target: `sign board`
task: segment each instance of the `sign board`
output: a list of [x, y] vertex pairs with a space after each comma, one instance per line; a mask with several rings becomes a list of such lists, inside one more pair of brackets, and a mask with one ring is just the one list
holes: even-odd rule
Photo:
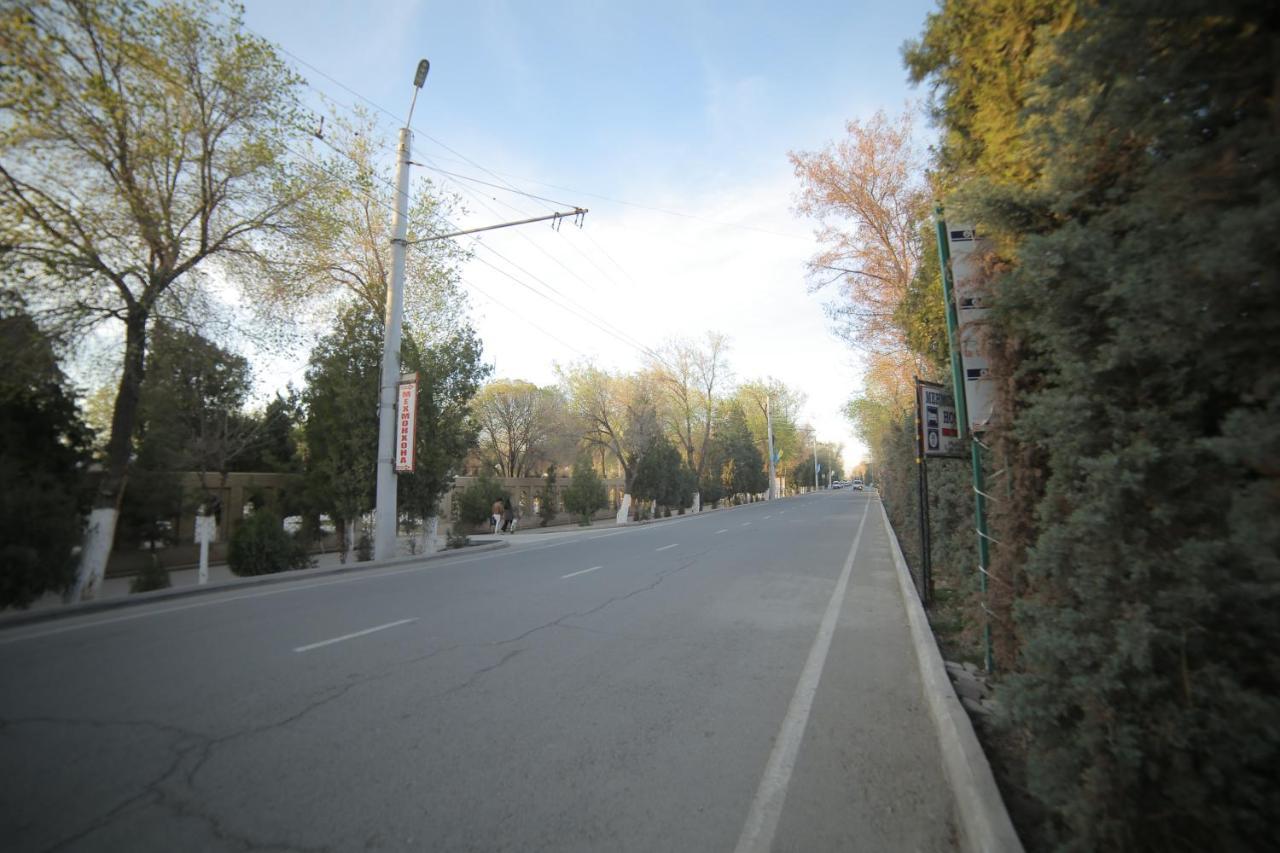
[[989, 366], [989, 353], [986, 343], [986, 328], [989, 312], [985, 299], [979, 262], [983, 244], [971, 226], [948, 224], [947, 233], [951, 262], [953, 293], [956, 305], [964, 379], [965, 399], [970, 428], [976, 435], [984, 432], [992, 423], [995, 405], [995, 382]]
[[215, 517], [211, 515], [197, 515], [195, 519], [194, 541], [197, 543], [206, 542], [212, 542], [216, 541], [217, 526]]
[[395, 469], [397, 473], [414, 471], [415, 465], [416, 414], [418, 386], [416, 374], [401, 377], [397, 392], [398, 408]]
[[917, 408], [918, 438], [921, 457], [962, 457], [966, 455], [957, 418], [953, 393], [942, 385], [917, 381]]

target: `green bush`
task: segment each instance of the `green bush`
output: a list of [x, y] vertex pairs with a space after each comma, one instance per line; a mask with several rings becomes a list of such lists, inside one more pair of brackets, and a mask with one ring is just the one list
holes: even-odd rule
[[469, 487], [461, 491], [454, 499], [454, 507], [459, 521], [472, 526], [484, 524], [489, 520], [493, 503], [503, 497], [502, 486], [489, 473], [482, 473]]
[[446, 547], [449, 549], [459, 549], [470, 545], [470, 539], [465, 533], [455, 532], [451, 530], [447, 535], [446, 540]]
[[[1125, 3], [1045, 4], [948, 3], [906, 55], [916, 78], [931, 85], [944, 120], [938, 188], [959, 185], [952, 207], [991, 236], [996, 257], [988, 260], [993, 375], [1000, 378], [1005, 429], [999, 448], [1006, 518], [992, 556], [1017, 570], [992, 573], [1015, 584], [1016, 607], [992, 606], [995, 626], [1011, 622], [1018, 641], [1012, 669], [997, 688], [1014, 740], [1026, 744], [1026, 788], [1050, 814], [1039, 849], [1152, 851], [1276, 849], [1280, 835], [1280, 490], [1280, 293], [1276, 247], [1280, 245], [1280, 147], [1276, 145], [1275, 53], [1279, 28], [1272, 5], [1239, 1], [1131, 0]], [[1009, 63], [987, 59], [1012, 44]]]
[[130, 584], [130, 593], [137, 593], [167, 588], [171, 586], [169, 571], [161, 566], [156, 555], [152, 554], [150, 562], [133, 579]]
[[228, 562], [231, 571], [238, 576], [252, 576], [310, 567], [311, 560], [303, 543], [284, 530], [280, 518], [270, 511], [262, 510], [245, 519], [235, 530], [229, 543]]
[[565, 510], [579, 517], [581, 525], [591, 525], [591, 514], [607, 505], [608, 499], [606, 487], [589, 462], [580, 460], [574, 464], [570, 484], [563, 494]]

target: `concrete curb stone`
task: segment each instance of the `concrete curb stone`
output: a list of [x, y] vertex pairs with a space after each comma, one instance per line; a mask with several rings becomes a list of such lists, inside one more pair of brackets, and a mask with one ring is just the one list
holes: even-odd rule
[[1024, 849], [1012, 824], [984, 752], [949, 677], [923, 608], [917, 596], [899, 543], [882, 504], [878, 502], [898, 576], [900, 591], [906, 610], [925, 695], [937, 732], [945, 770], [956, 804], [960, 823], [962, 848], [971, 851], [1006, 851], [1020, 853]]
[[0, 616], [0, 631], [15, 627], [76, 616], [195, 596], [292, 582], [301, 580], [387, 568], [395, 566], [497, 550], [510, 547], [508, 542], [491, 542], [466, 548], [441, 551], [428, 555], [407, 555], [379, 561], [373, 561], [330, 567], [289, 571], [197, 586], [187, 586], [159, 590], [30, 611], [20, 611]]

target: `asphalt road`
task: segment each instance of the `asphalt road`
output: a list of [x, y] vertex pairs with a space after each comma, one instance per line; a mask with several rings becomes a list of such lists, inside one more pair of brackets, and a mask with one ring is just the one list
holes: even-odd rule
[[542, 850], [616, 851], [945, 850], [955, 847], [955, 820], [874, 493], [835, 491], [629, 528], [562, 536], [495, 552], [167, 602], [20, 627], [0, 632], [0, 843], [7, 851]]

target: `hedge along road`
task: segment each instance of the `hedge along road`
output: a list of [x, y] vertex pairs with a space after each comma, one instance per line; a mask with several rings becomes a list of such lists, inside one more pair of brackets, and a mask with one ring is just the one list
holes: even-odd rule
[[246, 848], [739, 850], [790, 849], [951, 849], [955, 835], [953, 808], [917, 673], [875, 494], [838, 491], [428, 564], [303, 582], [21, 627], [0, 633], [0, 834], [9, 850], [240, 850]]

